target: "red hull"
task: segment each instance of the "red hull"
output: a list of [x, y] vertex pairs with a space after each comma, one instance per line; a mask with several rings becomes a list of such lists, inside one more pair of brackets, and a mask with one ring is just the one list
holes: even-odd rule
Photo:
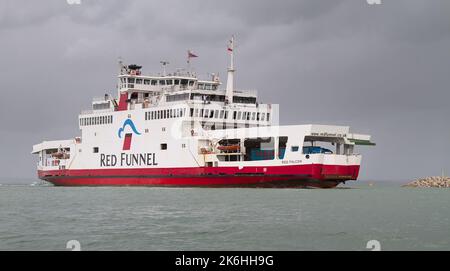
[[331, 188], [346, 180], [356, 180], [359, 172], [359, 166], [325, 165], [314, 164], [314, 165], [258, 167], [246, 167], [240, 171], [238, 167], [221, 167], [172, 168], [156, 169], [151, 168], [139, 169], [103, 169], [81, 170], [64, 170], [38, 171], [39, 178], [59, 186], [163, 186], [186, 187], [308, 187]]

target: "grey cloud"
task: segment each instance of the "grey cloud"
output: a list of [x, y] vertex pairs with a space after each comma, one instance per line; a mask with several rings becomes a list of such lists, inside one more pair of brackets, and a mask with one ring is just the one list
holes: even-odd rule
[[31, 145], [45, 139], [57, 139], [77, 136], [77, 114], [82, 110], [88, 108], [91, 98], [108, 92], [114, 94], [117, 57], [121, 56], [128, 62], [143, 63], [145, 72], [158, 72], [160, 59], [170, 60], [172, 69], [185, 66], [186, 49], [194, 49], [199, 56], [192, 65], [203, 77], [208, 72], [219, 72], [223, 82], [227, 63], [225, 48], [227, 40], [232, 33], [237, 34], [237, 88], [258, 89], [261, 101], [281, 104], [281, 123], [286, 124], [313, 122], [350, 125], [355, 131], [372, 134], [378, 146], [362, 150], [364, 157], [361, 178], [384, 179], [405, 179], [425, 175], [439, 174], [442, 168], [450, 172], [448, 161], [450, 126], [447, 119], [450, 114], [449, 101], [450, 39], [450, 3], [446, 0], [407, 0], [383, 1], [382, 5], [370, 6], [364, 1], [345, 0], [339, 1], [318, 0], [292, 1], [130, 1], [125, 5], [122, 1], [84, 0], [80, 6], [69, 6], [63, 1], [24, 1], [1, 1], [0, 6], [0, 77], [2, 97], [0, 101], [1, 142], [0, 169], [4, 178], [16, 176], [19, 164], [23, 177], [35, 176], [34, 159], [29, 153]]

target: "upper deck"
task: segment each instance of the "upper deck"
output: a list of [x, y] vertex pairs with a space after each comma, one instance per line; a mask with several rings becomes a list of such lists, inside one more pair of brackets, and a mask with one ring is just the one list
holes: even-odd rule
[[[216, 127], [238, 128], [243, 127], [268, 126], [272, 124], [272, 117], [278, 114], [278, 108], [268, 104], [258, 104], [257, 99], [257, 90], [233, 90], [231, 99], [229, 95], [229, 90], [221, 88], [221, 83], [217, 75], [211, 74], [211, 80], [199, 80], [195, 73], [178, 70], [177, 72], [166, 74], [164, 70], [163, 74], [151, 75], [144, 75], [141, 71], [142, 67], [134, 64], [127, 66], [120, 62], [120, 69], [117, 86], [118, 100], [107, 94], [103, 97], [93, 99], [91, 110], [83, 111], [80, 116], [80, 126], [88, 126], [112, 123], [112, 112], [141, 110], [145, 111], [145, 120], [160, 120], [173, 118], [173, 116], [188, 117], [190, 121], [200, 122], [203, 128]], [[213, 124], [207, 126], [207, 122]]]

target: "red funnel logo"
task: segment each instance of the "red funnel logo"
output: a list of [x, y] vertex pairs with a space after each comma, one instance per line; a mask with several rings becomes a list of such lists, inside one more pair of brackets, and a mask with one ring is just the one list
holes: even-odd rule
[[[137, 134], [138, 135], [140, 135], [131, 119], [126, 119], [122, 127], [119, 129], [118, 134], [119, 138], [121, 138], [126, 126], [129, 126], [133, 132]], [[131, 146], [132, 137], [132, 133], [126, 133], [124, 137], [123, 146], [123, 150], [130, 150]]]
[[130, 133], [126, 133], [128, 134], [125, 134], [123, 145], [123, 150], [130, 150], [131, 146], [132, 134]]

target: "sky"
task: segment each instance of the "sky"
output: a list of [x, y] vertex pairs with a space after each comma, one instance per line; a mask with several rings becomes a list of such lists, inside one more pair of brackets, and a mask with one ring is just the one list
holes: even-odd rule
[[209, 72], [217, 72], [225, 84], [227, 61], [226, 44], [232, 34], [236, 35], [236, 89], [258, 89], [260, 102], [280, 104], [280, 124], [304, 124], [308, 123], [349, 125], [353, 132], [371, 134], [377, 146], [357, 148], [363, 156], [360, 178], [367, 180], [407, 180], [450, 172], [450, 105], [450, 0], [382, 0], [380, 5], [369, 5], [366, 0], [293, 0], [273, 1], [257, 0], [233, 1], [169, 0], [159, 1], [81, 0], [80, 4], [68, 4], [74, 0], [1, 0], [0, 5], [0, 145], [0, 180], [20, 180], [36, 178], [36, 157], [30, 154], [32, 145], [45, 140], [72, 138], [79, 135], [77, 114], [90, 107], [91, 99], [108, 93], [115, 94], [118, 57], [129, 63], [142, 64], [144, 74], [161, 72], [160, 60], [170, 61], [169, 70], [186, 67], [186, 51], [191, 48], [199, 57], [192, 60], [192, 68], [205, 79]]

